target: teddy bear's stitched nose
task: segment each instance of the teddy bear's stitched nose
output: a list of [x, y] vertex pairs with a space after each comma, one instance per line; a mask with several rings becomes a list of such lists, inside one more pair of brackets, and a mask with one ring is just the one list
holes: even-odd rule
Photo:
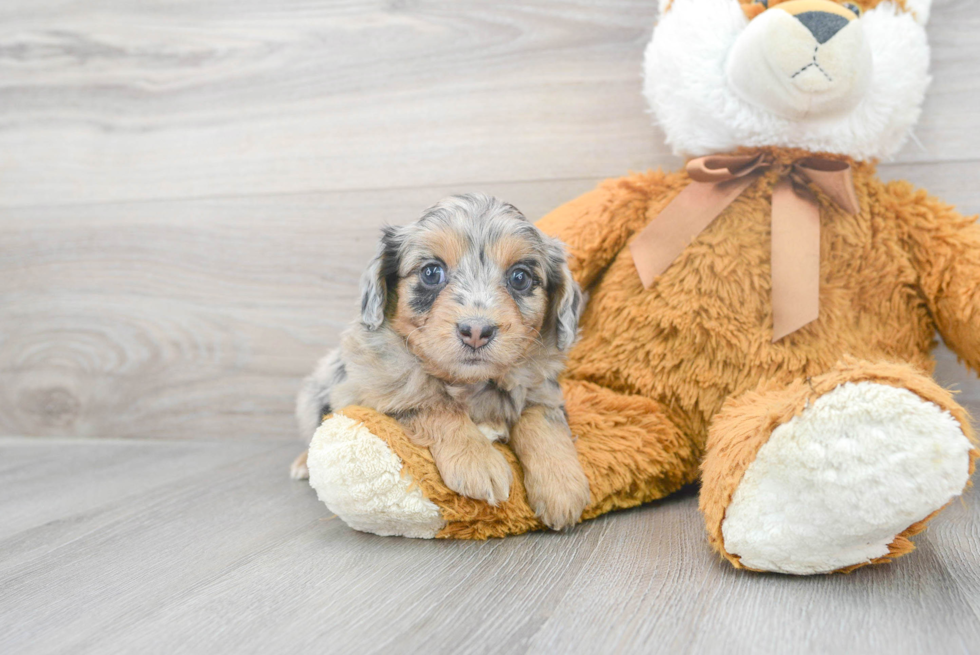
[[798, 14], [795, 16], [812, 34], [819, 44], [823, 44], [829, 40], [850, 22], [846, 17], [832, 13], [820, 11], [811, 11]]

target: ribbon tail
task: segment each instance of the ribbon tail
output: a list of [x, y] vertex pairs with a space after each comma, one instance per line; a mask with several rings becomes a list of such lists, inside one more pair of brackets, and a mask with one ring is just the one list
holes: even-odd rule
[[848, 214], [854, 215], [860, 213], [860, 205], [854, 185], [852, 170], [849, 163], [831, 160], [820, 160], [811, 158], [797, 165], [796, 169], [808, 180], [818, 187], [839, 207]]
[[648, 289], [657, 277], [665, 272], [695, 238], [713, 222], [715, 218], [756, 179], [751, 174], [724, 182], [716, 183], [692, 181], [634, 238], [629, 247], [643, 287]]
[[820, 224], [819, 205], [811, 193], [802, 186], [795, 186], [791, 180], [784, 178], [778, 182], [773, 192], [772, 203], [772, 230], [771, 257], [772, 279], [773, 343], [817, 319], [819, 314], [820, 254]]

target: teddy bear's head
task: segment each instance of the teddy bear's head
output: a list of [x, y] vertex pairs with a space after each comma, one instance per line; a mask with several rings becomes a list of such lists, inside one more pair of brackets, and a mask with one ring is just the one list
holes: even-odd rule
[[857, 159], [886, 158], [899, 150], [918, 117], [929, 80], [929, 51], [925, 31], [931, 0], [853, 0], [660, 0], [660, 18], [646, 52], [644, 93], [674, 152], [688, 157], [727, 152], [741, 146], [778, 146], [849, 155]]

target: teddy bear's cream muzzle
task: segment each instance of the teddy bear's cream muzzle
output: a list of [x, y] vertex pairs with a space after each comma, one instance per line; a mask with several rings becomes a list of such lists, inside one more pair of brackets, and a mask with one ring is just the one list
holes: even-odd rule
[[859, 18], [844, 6], [825, 0], [792, 0], [774, 6], [751, 21], [736, 41], [727, 61], [727, 77], [732, 89], [746, 101], [788, 119], [800, 119], [847, 112], [857, 105], [868, 89], [871, 76], [872, 58]]

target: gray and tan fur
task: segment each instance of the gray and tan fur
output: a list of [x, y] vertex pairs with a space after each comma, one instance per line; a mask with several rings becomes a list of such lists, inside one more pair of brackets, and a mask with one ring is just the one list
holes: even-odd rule
[[[589, 498], [588, 482], [578, 460], [564, 412], [562, 392], [557, 379], [564, 367], [564, 354], [575, 341], [583, 294], [569, 272], [563, 245], [539, 231], [515, 207], [480, 193], [449, 197], [425, 211], [418, 221], [408, 226], [386, 228], [376, 255], [362, 278], [362, 317], [343, 334], [340, 347], [323, 358], [303, 386], [296, 404], [302, 437], [309, 440], [324, 414], [348, 405], [364, 405], [397, 418], [415, 443], [429, 448], [446, 485], [459, 493], [495, 504], [509, 498], [511, 469], [491, 441], [508, 440], [522, 463], [530, 503], [545, 524], [557, 530], [577, 522]], [[305, 454], [294, 463], [293, 477], [306, 477]]]

